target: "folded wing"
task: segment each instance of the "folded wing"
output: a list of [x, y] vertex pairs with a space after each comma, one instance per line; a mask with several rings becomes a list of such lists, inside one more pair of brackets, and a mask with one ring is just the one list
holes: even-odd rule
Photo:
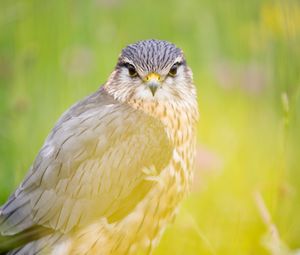
[[13, 235], [37, 227], [46, 232], [58, 230], [65, 233], [77, 227], [83, 226], [104, 217], [111, 221], [116, 221], [127, 215], [143, 198], [155, 183], [146, 180], [148, 169], [158, 174], [165, 168], [171, 158], [172, 150], [162, 124], [153, 118], [127, 105], [116, 102], [102, 90], [78, 103], [66, 112], [52, 131], [44, 144], [27, 176], [21, 185], [0, 210], [0, 230], [2, 235]]

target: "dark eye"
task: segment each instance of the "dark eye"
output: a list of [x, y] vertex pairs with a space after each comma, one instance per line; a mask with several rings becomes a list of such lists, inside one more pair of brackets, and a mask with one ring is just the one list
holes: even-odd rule
[[132, 64], [127, 63], [126, 65], [125, 65], [128, 70], [130, 76], [133, 77], [137, 76], [137, 72], [135, 68]]
[[174, 76], [177, 74], [177, 70], [179, 65], [179, 63], [175, 63], [171, 68], [169, 71], [169, 75]]

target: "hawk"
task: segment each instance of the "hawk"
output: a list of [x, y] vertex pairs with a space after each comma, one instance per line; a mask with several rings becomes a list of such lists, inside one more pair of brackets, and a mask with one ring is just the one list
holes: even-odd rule
[[188, 191], [192, 178], [192, 168], [195, 149], [195, 126], [198, 116], [196, 93], [191, 70], [188, 66], [182, 51], [172, 43], [159, 40], [145, 40], [130, 45], [122, 50], [114, 70], [107, 81], [98, 91], [78, 102], [65, 112], [50, 133], [24, 180], [4, 205], [0, 209], [0, 252], [7, 254], [51, 254], [55, 255], [78, 254], [150, 254], [158, 242], [166, 226], [175, 216], [178, 205]]

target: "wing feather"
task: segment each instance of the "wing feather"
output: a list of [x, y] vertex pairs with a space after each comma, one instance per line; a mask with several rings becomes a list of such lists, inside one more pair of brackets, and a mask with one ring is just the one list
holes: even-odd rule
[[154, 166], [157, 172], [161, 172], [170, 160], [172, 149], [161, 123], [149, 116], [124, 104], [115, 101], [102, 90], [79, 102], [63, 115], [48, 137], [26, 178], [11, 198], [0, 210], [0, 229], [2, 234], [9, 235], [21, 232], [31, 227], [39, 225], [66, 233], [76, 227], [84, 225], [102, 217], [115, 221], [128, 214], [149, 190], [153, 186], [150, 182], [145, 180], [144, 168], [149, 168]]

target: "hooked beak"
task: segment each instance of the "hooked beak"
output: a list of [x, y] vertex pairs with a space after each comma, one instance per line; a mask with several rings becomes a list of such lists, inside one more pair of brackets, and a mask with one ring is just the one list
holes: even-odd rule
[[147, 75], [145, 79], [146, 83], [152, 94], [154, 96], [157, 90], [160, 86], [161, 85], [160, 80], [161, 78], [159, 74], [153, 73], [151, 73]]

